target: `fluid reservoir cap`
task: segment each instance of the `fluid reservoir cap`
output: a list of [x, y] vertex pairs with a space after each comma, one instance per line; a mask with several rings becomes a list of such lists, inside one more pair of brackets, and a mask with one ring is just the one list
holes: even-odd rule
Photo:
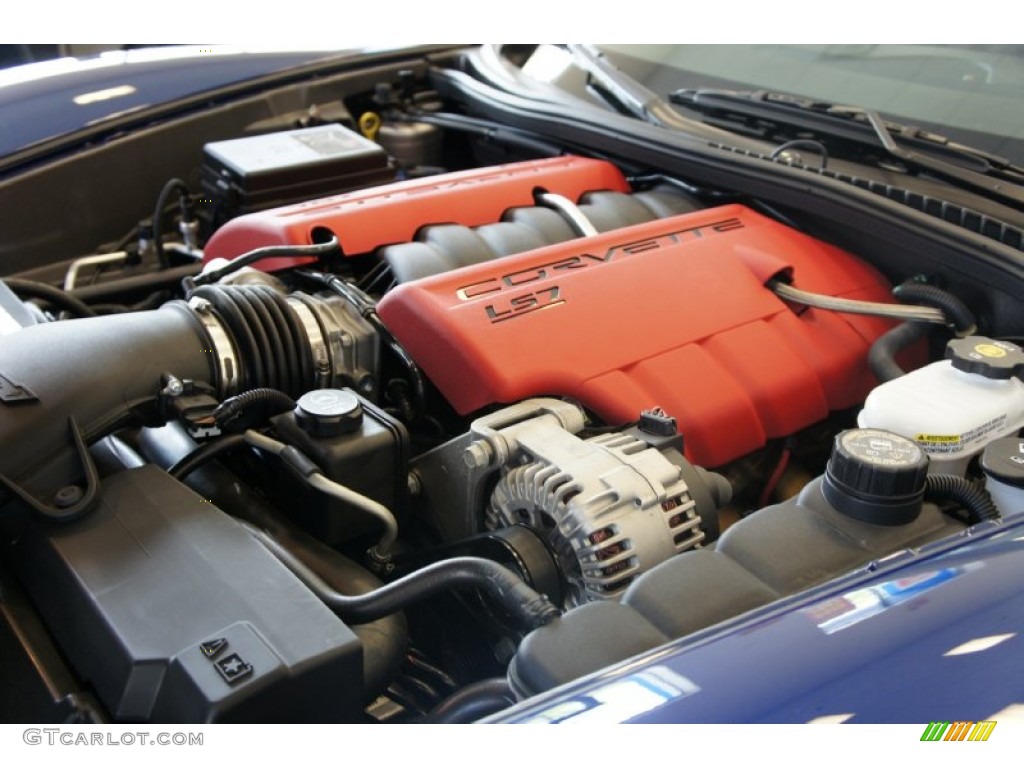
[[878, 429], [848, 429], [836, 437], [822, 486], [826, 499], [834, 509], [852, 518], [877, 525], [900, 525], [913, 521], [919, 513], [927, 479], [928, 456], [915, 442], [898, 434]]
[[981, 458], [981, 467], [985, 474], [997, 480], [1019, 488], [1024, 488], [1024, 438], [1010, 436], [993, 441], [986, 446]]
[[1006, 380], [1024, 373], [1024, 350], [1015, 344], [979, 336], [971, 336], [948, 341], [946, 349], [946, 358], [951, 360], [954, 368], [979, 375], [989, 379]]
[[332, 437], [358, 430], [363, 420], [363, 410], [357, 395], [349, 389], [321, 389], [308, 392], [299, 398], [294, 412], [297, 424], [308, 434], [317, 437]]

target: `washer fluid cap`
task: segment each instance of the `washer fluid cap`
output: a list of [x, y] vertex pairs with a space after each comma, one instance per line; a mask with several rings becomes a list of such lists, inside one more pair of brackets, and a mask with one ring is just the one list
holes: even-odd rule
[[351, 390], [337, 389], [321, 389], [308, 392], [299, 398], [295, 410], [296, 423], [308, 434], [315, 437], [332, 437], [353, 432], [359, 429], [363, 418], [363, 409], [357, 396]]
[[1005, 380], [1024, 373], [1024, 350], [1015, 344], [979, 336], [970, 336], [962, 339], [955, 339], [948, 341], [946, 349], [946, 358], [951, 360], [953, 367], [959, 370], [980, 375], [988, 379]]
[[919, 513], [925, 489], [928, 467], [928, 456], [913, 440], [885, 430], [868, 428], [846, 430], [836, 437], [822, 487], [826, 499], [833, 508], [846, 516], [868, 523], [879, 525], [902, 525], [913, 521]]

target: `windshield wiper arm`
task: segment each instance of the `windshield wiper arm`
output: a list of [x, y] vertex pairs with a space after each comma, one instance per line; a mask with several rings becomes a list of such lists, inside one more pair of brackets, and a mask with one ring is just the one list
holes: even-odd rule
[[729, 132], [683, 116], [667, 100], [615, 66], [603, 52], [591, 45], [567, 44], [562, 47], [572, 56], [575, 64], [587, 75], [587, 86], [599, 97], [617, 111], [661, 127], [678, 129], [691, 135], [718, 140], [734, 137]]
[[[954, 142], [943, 136], [885, 120], [877, 112], [859, 107], [844, 106], [766, 91], [735, 91], [696, 89], [683, 89], [670, 94], [670, 102], [705, 114], [719, 125], [723, 122], [738, 123], [760, 131], [770, 128], [814, 134], [818, 138], [835, 139], [866, 149], [881, 150], [909, 169], [926, 172], [962, 188], [983, 194], [991, 199], [1024, 209], [1024, 171], [1004, 158]], [[940, 154], [957, 161], [934, 156]]]

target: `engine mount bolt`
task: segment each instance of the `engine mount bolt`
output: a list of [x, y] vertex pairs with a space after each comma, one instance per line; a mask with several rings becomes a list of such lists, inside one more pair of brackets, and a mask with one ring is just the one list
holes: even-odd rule
[[493, 457], [493, 452], [489, 444], [483, 441], [475, 441], [466, 448], [464, 454], [464, 460], [467, 466], [471, 468], [483, 468], [489, 466]]
[[418, 496], [422, 491], [422, 484], [419, 476], [414, 470], [407, 475], [407, 485], [409, 493], [413, 496]]
[[54, 497], [54, 502], [58, 508], [65, 509], [73, 506], [83, 499], [84, 492], [78, 485], [69, 485], [63, 487], [57, 491]]

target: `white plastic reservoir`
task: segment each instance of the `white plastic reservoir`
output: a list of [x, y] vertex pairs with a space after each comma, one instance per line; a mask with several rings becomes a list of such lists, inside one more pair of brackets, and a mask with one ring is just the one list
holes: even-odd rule
[[[858, 418], [858, 426], [886, 429], [915, 440], [930, 456], [929, 474], [964, 474], [969, 460], [996, 439], [1013, 434], [1024, 425], [1024, 383], [1016, 378], [987, 378], [985, 374], [957, 370], [949, 359], [929, 365], [878, 386], [870, 393]], [[983, 355], [997, 356], [1004, 343], [985, 339], [977, 345]]]

